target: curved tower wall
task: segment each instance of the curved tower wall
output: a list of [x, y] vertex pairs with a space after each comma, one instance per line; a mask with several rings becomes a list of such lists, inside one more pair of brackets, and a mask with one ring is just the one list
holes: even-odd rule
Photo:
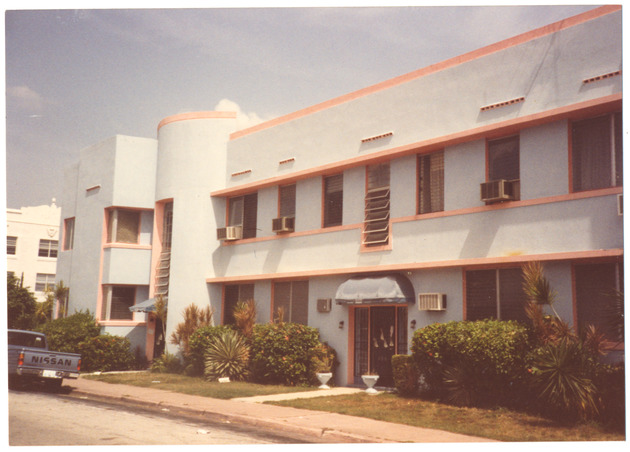
[[212, 256], [220, 244], [216, 239], [217, 217], [221, 212], [215, 213], [210, 192], [225, 187], [226, 171], [226, 147], [229, 136], [236, 128], [236, 114], [231, 112], [203, 112], [169, 117], [163, 120], [158, 127], [158, 150], [156, 196], [156, 233], [154, 237], [152, 275], [154, 275], [162, 247], [162, 229], [164, 204], [173, 201], [172, 244], [168, 300], [167, 339], [183, 317], [182, 313], [187, 306], [194, 303], [203, 309], [210, 304], [210, 296], [206, 282], [212, 267]]

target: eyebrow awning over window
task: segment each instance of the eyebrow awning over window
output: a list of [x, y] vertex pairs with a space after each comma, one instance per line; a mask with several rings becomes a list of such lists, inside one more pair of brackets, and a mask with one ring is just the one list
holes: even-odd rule
[[415, 299], [414, 289], [410, 281], [404, 276], [400, 274], [392, 274], [388, 275], [382, 275], [360, 276], [350, 278], [339, 286], [336, 293], [335, 298], [337, 304], [345, 304], [349, 305], [366, 304], [399, 303], [413, 303]]
[[156, 300], [155, 298], [151, 298], [146, 300], [129, 307], [129, 310], [133, 312], [154, 312], [155, 310], [155, 306]]

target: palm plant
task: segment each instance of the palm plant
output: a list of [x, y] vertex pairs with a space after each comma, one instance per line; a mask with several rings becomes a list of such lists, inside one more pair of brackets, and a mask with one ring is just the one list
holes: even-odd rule
[[236, 331], [230, 330], [226, 330], [218, 336], [214, 338], [206, 350], [205, 375], [208, 380], [227, 377], [234, 380], [243, 380], [248, 376], [249, 352], [245, 337]]
[[192, 304], [184, 309], [184, 321], [179, 323], [171, 336], [170, 341], [172, 344], [180, 346], [185, 356], [188, 356], [189, 352], [189, 342], [191, 336], [198, 328], [211, 325], [213, 316], [213, 312], [209, 305], [202, 309], [194, 304]]
[[63, 280], [61, 280], [55, 285], [54, 292], [54, 296], [58, 303], [58, 311], [59, 317], [65, 317], [67, 314], [67, 304], [69, 291], [69, 287], [65, 286]]
[[245, 337], [248, 338], [252, 337], [253, 330], [256, 320], [256, 315], [257, 311], [255, 301], [252, 299], [245, 301], [239, 301], [236, 305], [233, 314], [235, 320], [236, 326]]

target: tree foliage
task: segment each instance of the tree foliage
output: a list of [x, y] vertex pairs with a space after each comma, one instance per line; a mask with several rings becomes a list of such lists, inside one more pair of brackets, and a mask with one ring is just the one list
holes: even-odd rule
[[7, 289], [8, 329], [14, 329], [31, 330], [35, 328], [37, 324], [36, 316], [37, 302], [35, 296], [28, 288], [22, 287], [21, 281], [12, 275], [8, 275], [7, 282]]

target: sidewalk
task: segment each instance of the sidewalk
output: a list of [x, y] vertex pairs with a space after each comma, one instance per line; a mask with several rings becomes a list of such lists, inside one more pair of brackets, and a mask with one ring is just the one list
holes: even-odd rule
[[421, 443], [486, 442], [491, 440], [459, 434], [338, 414], [270, 405], [261, 403], [267, 400], [273, 400], [330, 395], [360, 391], [352, 388], [336, 388], [310, 392], [225, 400], [194, 396], [156, 389], [114, 384], [80, 378], [76, 380], [65, 380], [64, 385], [72, 389], [70, 396], [84, 399], [105, 400], [150, 408], [155, 408], [175, 414], [179, 413], [200, 416], [213, 422], [228, 423], [239, 423], [296, 436], [309, 438], [315, 442], [336, 443], [360, 442], [377, 443], [387, 443], [404, 442]]

